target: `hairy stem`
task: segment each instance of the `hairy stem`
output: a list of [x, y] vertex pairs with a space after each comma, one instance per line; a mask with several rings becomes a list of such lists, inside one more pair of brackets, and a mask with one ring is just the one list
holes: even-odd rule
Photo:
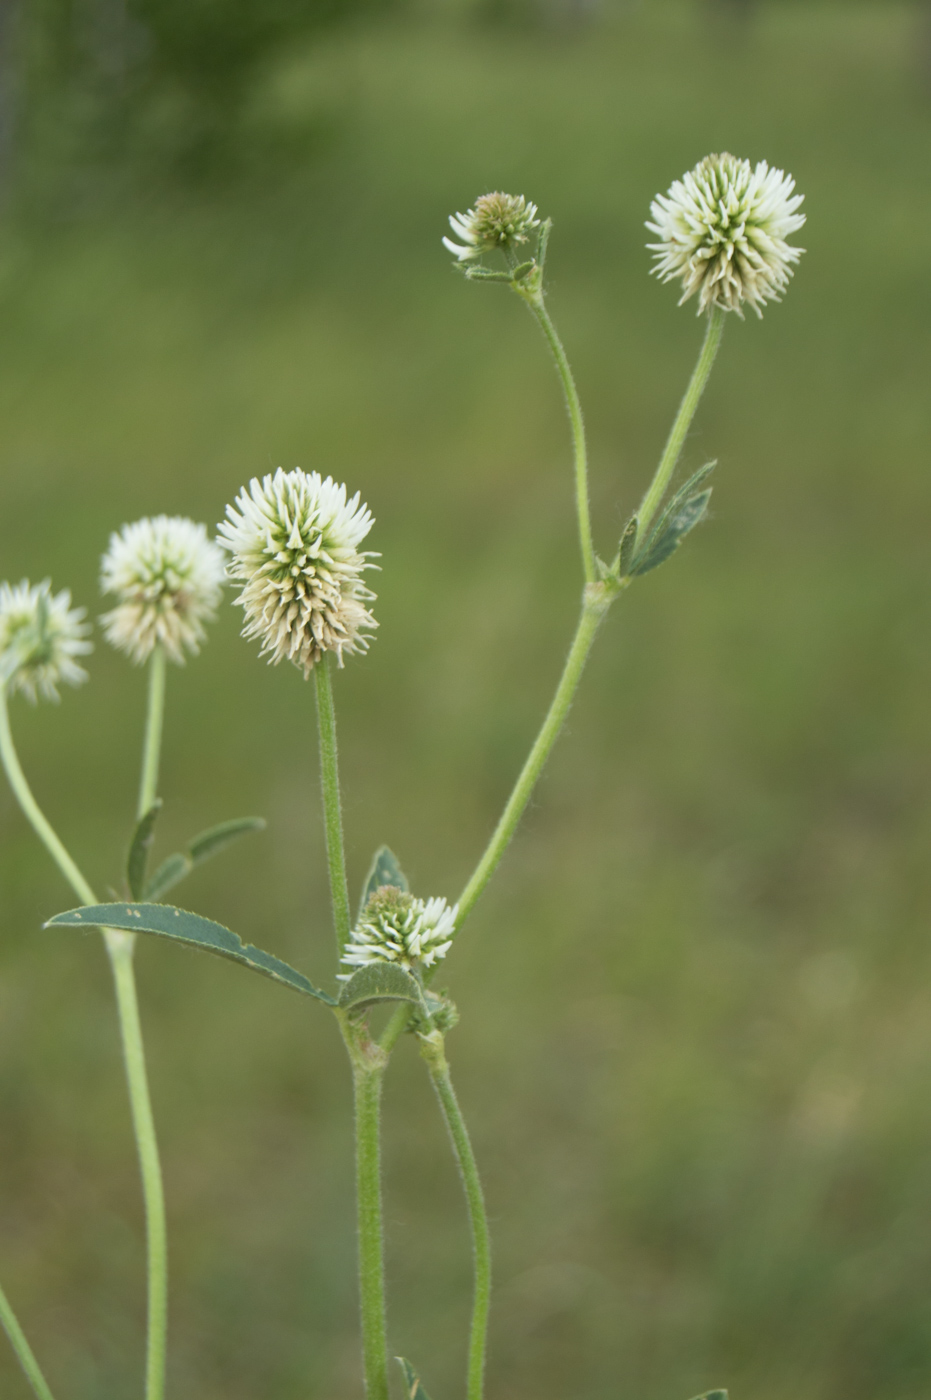
[[53, 1400], [52, 1394], [26, 1338], [1, 1287], [0, 1289], [0, 1321], [32, 1389], [38, 1400]]
[[490, 1237], [483, 1192], [467, 1128], [452, 1085], [444, 1050], [443, 1038], [438, 1031], [421, 1037], [421, 1053], [426, 1062], [440, 1104], [462, 1180], [466, 1198], [472, 1238], [474, 1267], [474, 1290], [467, 1373], [467, 1400], [482, 1400], [491, 1288], [491, 1258]]
[[542, 292], [538, 290], [533, 296], [521, 294], [541, 327], [553, 355], [563, 388], [573, 438], [577, 516], [584, 575], [587, 583], [593, 583], [597, 577], [592, 537], [588, 491], [586, 438], [580, 401], [566, 353], [553, 323], [546, 309]]
[[159, 766], [163, 726], [166, 680], [166, 656], [162, 646], [156, 645], [150, 659], [146, 722], [137, 816], [140, 820], [151, 808], [157, 797]]
[[692, 421], [710, 374], [722, 337], [725, 313], [723, 309], [715, 305], [709, 315], [704, 339], [695, 368], [673, 424], [657, 469], [639, 508], [637, 538], [642, 540], [670, 482]]
[[[103, 928], [102, 933], [113, 972], [130, 1105], [140, 1164], [146, 1219], [148, 1269], [148, 1323], [146, 1377], [146, 1400], [163, 1400], [167, 1314], [167, 1255], [164, 1196], [146, 1072], [132, 961], [135, 937], [122, 931]], [[10, 730], [5, 690], [0, 687], [0, 757], [20, 807], [83, 905], [92, 905], [98, 902], [93, 890], [37, 804], [20, 765]]]
[[338, 952], [340, 956], [349, 937], [351, 924], [342, 827], [335, 712], [333, 700], [329, 658], [325, 657], [314, 667], [325, 835], [331, 899]]

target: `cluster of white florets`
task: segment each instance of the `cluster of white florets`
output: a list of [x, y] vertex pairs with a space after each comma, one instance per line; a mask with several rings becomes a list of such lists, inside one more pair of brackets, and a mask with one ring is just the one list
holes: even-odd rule
[[195, 655], [206, 635], [204, 624], [213, 620], [220, 602], [226, 562], [220, 548], [208, 539], [205, 526], [185, 518], [161, 516], [134, 521], [113, 534], [101, 564], [101, 591], [118, 599], [117, 606], [101, 618], [107, 640], [137, 663], [145, 662], [158, 644], [176, 664], [183, 664], [185, 650]]
[[680, 304], [697, 294], [700, 314], [714, 305], [741, 315], [744, 301], [759, 314], [767, 301], [778, 301], [803, 250], [788, 244], [786, 238], [804, 225], [806, 216], [796, 213], [804, 197], [792, 194], [796, 183], [781, 170], [771, 169], [764, 160], [755, 167], [726, 153], [707, 156], [692, 171], [673, 183], [666, 195], [658, 195], [651, 206], [652, 221], [646, 225], [661, 241], [647, 245], [656, 257], [655, 273], [664, 281], [680, 278], [684, 289]]
[[450, 226], [462, 243], [458, 244], [445, 236], [442, 240], [447, 249], [461, 262], [471, 261], [496, 250], [507, 252], [528, 241], [530, 234], [540, 226], [536, 205], [525, 200], [524, 196], [513, 196], [499, 191], [480, 196], [473, 209], [449, 217]]
[[303, 670], [305, 677], [326, 652], [334, 651], [341, 666], [344, 655], [366, 650], [370, 639], [364, 633], [378, 625], [366, 605], [376, 596], [364, 585], [361, 575], [375, 556], [358, 548], [374, 521], [358, 494], [347, 500], [347, 486], [298, 469], [288, 472], [282, 470], [253, 481], [226, 510], [228, 519], [219, 525], [218, 543], [232, 554], [228, 574], [245, 585], [236, 601], [245, 611], [244, 637], [261, 640], [261, 653], [275, 664], [286, 658]]
[[74, 658], [92, 651], [92, 644], [85, 639], [91, 628], [83, 620], [87, 610], [72, 607], [70, 590], [52, 595], [50, 579], [36, 585], [24, 580], [14, 586], [6, 582], [0, 583], [0, 684], [6, 684], [11, 692], [22, 691], [34, 704], [39, 694], [50, 700], [58, 701], [58, 684], [78, 685], [87, 679], [87, 673]]
[[[444, 898], [419, 899], [394, 886], [386, 885], [376, 890], [369, 900], [356, 927], [352, 931], [341, 960], [354, 971], [371, 964], [392, 963], [412, 973], [428, 968], [444, 957], [452, 943], [459, 906], [449, 906]], [[352, 973], [340, 975], [345, 981]]]

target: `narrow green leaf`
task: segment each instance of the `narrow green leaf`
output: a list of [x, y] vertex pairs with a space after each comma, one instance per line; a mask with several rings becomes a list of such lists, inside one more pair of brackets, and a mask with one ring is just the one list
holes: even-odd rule
[[238, 936], [224, 926], [170, 905], [150, 903], [113, 903], [79, 908], [54, 916], [43, 927], [107, 927], [162, 936], [237, 962], [258, 973], [332, 1006], [336, 1005], [335, 999], [312, 985], [303, 975], [279, 959], [251, 945], [244, 944]]
[[265, 829], [266, 823], [263, 818], [247, 817], [223, 822], [201, 833], [191, 841], [186, 849], [194, 865], [198, 865], [244, 834]]
[[408, 893], [409, 884], [395, 856], [388, 846], [382, 845], [376, 852], [363, 888], [358, 917], [360, 919], [371, 895], [379, 888], [386, 885], [394, 886]]
[[679, 487], [668, 500], [637, 552], [634, 563], [643, 558], [651, 551], [653, 546], [665, 532], [670, 520], [706, 480], [718, 463], [713, 460], [700, 468]]
[[659, 565], [674, 553], [683, 539], [705, 516], [713, 488], [708, 488], [684, 501], [676, 514], [667, 520], [664, 530], [657, 536], [652, 537], [651, 545], [638, 556], [630, 573], [635, 576], [643, 575]]
[[703, 1394], [694, 1398], [694, 1400], [728, 1400], [728, 1392], [725, 1390], [714, 1390]]
[[186, 853], [173, 853], [162, 862], [148, 881], [143, 892], [145, 900], [149, 902], [156, 902], [175, 885], [189, 874], [194, 867], [193, 862]]
[[423, 1387], [417, 1374], [411, 1365], [406, 1359], [399, 1357], [397, 1359], [403, 1373], [407, 1400], [430, 1400]]
[[379, 1001], [405, 1001], [423, 1007], [423, 991], [416, 979], [396, 964], [385, 962], [370, 964], [359, 969], [344, 985], [339, 998], [339, 1007], [343, 1010], [362, 1010], [367, 1006]]
[[127, 858], [127, 881], [133, 900], [142, 899], [145, 890], [146, 870], [149, 852], [154, 838], [154, 827], [162, 806], [162, 800], [157, 798], [153, 804], [137, 823], [130, 846]]
[[639, 518], [634, 514], [627, 523], [621, 538], [618, 558], [619, 564], [619, 575], [624, 578], [629, 573], [631, 564], [633, 560], [639, 525]]

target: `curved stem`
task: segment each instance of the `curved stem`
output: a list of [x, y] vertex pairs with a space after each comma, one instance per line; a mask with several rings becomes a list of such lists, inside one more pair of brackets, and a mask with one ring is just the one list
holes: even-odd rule
[[598, 627], [613, 597], [602, 584], [586, 586], [581, 615], [560, 680], [548, 712], [489, 843], [458, 901], [457, 931], [463, 923], [490, 879], [514, 833], [571, 705]]
[[[148, 1272], [148, 1317], [146, 1383], [146, 1400], [163, 1400], [167, 1320], [167, 1253], [164, 1196], [146, 1071], [133, 968], [134, 935], [117, 930], [101, 929], [113, 972], [131, 1113], [139, 1158], [146, 1217]], [[13, 791], [27, 818], [83, 904], [97, 904], [95, 893], [39, 808], [19, 763], [10, 730], [5, 690], [0, 686], [0, 755]]]
[[638, 540], [643, 538], [668, 486], [711, 371], [722, 337], [725, 313], [721, 307], [714, 306], [709, 314], [705, 336], [693, 374], [676, 416], [658, 466], [638, 511]]
[[0, 1290], [0, 1323], [3, 1327], [20, 1364], [38, 1400], [53, 1400], [52, 1394], [25, 1336], [1, 1287]]
[[166, 680], [166, 656], [162, 645], [156, 645], [150, 659], [146, 722], [137, 816], [140, 820], [151, 808], [157, 797], [159, 766], [163, 726]]
[[586, 583], [594, 583], [597, 577], [591, 529], [587, 474], [587, 452], [584, 425], [580, 401], [566, 353], [553, 323], [546, 309], [542, 293], [538, 291], [533, 295], [522, 295], [542, 329], [553, 355], [563, 388], [572, 432], [574, 449], [576, 503], [583, 568]]
[[468, 1132], [451, 1081], [442, 1037], [438, 1031], [421, 1037], [421, 1053], [427, 1065], [444, 1117], [465, 1192], [472, 1236], [474, 1267], [474, 1291], [467, 1371], [467, 1400], [482, 1400], [491, 1288], [491, 1256], [490, 1237], [483, 1192]]
[[325, 657], [314, 669], [325, 833], [331, 899], [338, 952], [340, 956], [350, 934], [351, 920], [346, 873], [341, 813], [335, 711], [332, 692], [329, 658]]

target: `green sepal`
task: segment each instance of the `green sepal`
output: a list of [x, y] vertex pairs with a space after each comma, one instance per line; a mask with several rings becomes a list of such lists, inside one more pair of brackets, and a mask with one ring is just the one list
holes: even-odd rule
[[376, 890], [384, 886], [393, 886], [408, 894], [409, 884], [396, 857], [387, 845], [382, 845], [376, 852], [364, 884], [357, 919], [361, 919], [369, 900]]
[[407, 1400], [430, 1400], [423, 1387], [419, 1377], [409, 1362], [404, 1358], [396, 1357], [403, 1373]]
[[359, 969], [344, 985], [339, 998], [339, 1009], [346, 1011], [360, 1011], [377, 1002], [390, 1001], [405, 1001], [423, 1008], [423, 989], [417, 980], [402, 968], [393, 963], [383, 962], [369, 964]]
[[157, 900], [195, 868], [244, 834], [264, 829], [266, 824], [264, 818], [248, 817], [228, 820], [202, 832], [191, 841], [184, 852], [174, 853], [163, 861], [143, 889], [138, 891], [131, 886], [134, 897], [153, 901]]
[[621, 577], [627, 576], [634, 558], [636, 544], [639, 527], [639, 519], [637, 515], [633, 515], [627, 523], [621, 537], [618, 556], [618, 572]]
[[105, 927], [162, 936], [234, 961], [260, 974], [331, 1006], [336, 1006], [336, 999], [312, 985], [306, 977], [276, 957], [242, 941], [236, 934], [222, 925], [171, 905], [147, 903], [113, 903], [79, 908], [56, 915], [45, 923], [44, 927]]
[[146, 875], [148, 856], [154, 837], [154, 827], [162, 806], [162, 799], [156, 799], [154, 803], [139, 820], [135, 828], [128, 852], [126, 874], [128, 887], [134, 900], [140, 900], [145, 893]]
[[665, 515], [662, 528], [653, 536], [651, 542], [637, 558], [630, 572], [632, 576], [641, 576], [661, 564], [675, 552], [682, 540], [705, 517], [712, 492], [711, 487], [688, 498], [675, 513]]

